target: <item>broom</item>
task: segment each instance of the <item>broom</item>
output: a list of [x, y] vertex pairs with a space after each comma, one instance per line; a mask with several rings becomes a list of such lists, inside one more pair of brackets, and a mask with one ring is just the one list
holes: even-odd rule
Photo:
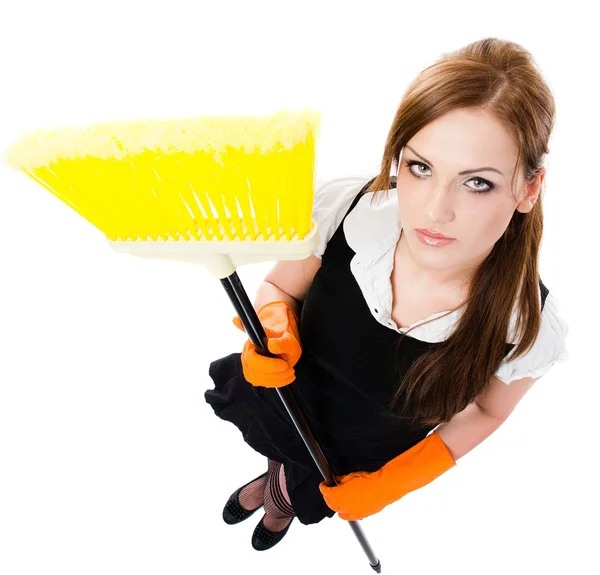
[[[267, 117], [236, 116], [154, 121], [107, 122], [80, 129], [38, 130], [24, 134], [5, 154], [5, 161], [9, 166], [20, 169], [103, 232], [114, 250], [139, 257], [175, 260], [204, 265], [222, 284], [250, 339], [265, 356], [276, 357], [268, 351], [266, 334], [236, 272], [238, 265], [267, 261], [304, 259], [310, 256], [318, 242], [318, 228], [311, 218], [314, 195], [315, 144], [320, 123], [319, 112], [307, 109], [301, 112], [284, 110]], [[327, 484], [337, 485], [335, 478], [297, 403], [291, 385], [276, 389], [280, 398]], [[381, 566], [357, 521], [349, 521], [350, 525], [375, 571], [380, 573]]]

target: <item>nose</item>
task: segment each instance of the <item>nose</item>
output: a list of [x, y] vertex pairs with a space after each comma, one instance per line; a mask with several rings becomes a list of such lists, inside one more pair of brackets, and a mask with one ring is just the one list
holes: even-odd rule
[[454, 203], [456, 198], [455, 187], [453, 184], [441, 185], [441, 184], [432, 188], [428, 204], [428, 214], [434, 228], [436, 224], [444, 224], [453, 220], [454, 216]]

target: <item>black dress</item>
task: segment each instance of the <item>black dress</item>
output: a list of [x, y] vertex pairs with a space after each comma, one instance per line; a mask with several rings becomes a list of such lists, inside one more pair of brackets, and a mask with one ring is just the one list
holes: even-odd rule
[[[350, 269], [350, 262], [355, 254], [346, 241], [342, 221], [326, 246], [321, 265], [305, 297], [300, 314], [300, 330], [303, 353], [295, 367], [296, 379], [291, 385], [300, 406], [335, 475], [344, 475], [354, 471], [375, 471], [425, 438], [436, 426], [414, 424], [407, 416], [386, 407], [397, 386], [394, 375], [395, 351], [401, 334], [380, 324], [372, 315]], [[208, 369], [216, 388], [205, 392], [205, 398], [219, 417], [236, 425], [249, 445], [268, 458], [283, 463], [290, 500], [298, 518], [304, 524], [316, 523], [335, 514], [326, 504], [318, 488], [323, 478], [294, 427], [275, 389], [252, 386], [243, 376], [240, 353], [233, 353], [211, 363]], [[425, 342], [406, 335], [402, 340], [400, 373], [405, 373], [418, 357], [436, 343]], [[370, 181], [362, 189], [352, 203], [347, 213], [354, 208]]]

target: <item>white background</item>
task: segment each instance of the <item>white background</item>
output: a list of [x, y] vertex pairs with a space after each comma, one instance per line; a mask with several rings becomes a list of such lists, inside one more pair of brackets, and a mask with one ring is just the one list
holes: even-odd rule
[[[289, 106], [315, 105], [322, 113], [316, 178], [376, 173], [388, 130], [403, 91], [414, 77], [443, 54], [488, 35], [516, 41], [532, 52], [556, 97], [557, 119], [548, 157], [541, 278], [558, 300], [569, 325], [569, 362], [557, 365], [526, 395], [506, 424], [438, 480], [361, 523], [387, 574], [599, 575], [598, 381], [597, 241], [599, 200], [598, 155], [597, 30], [586, 3], [452, 2], [445, 5], [397, 2], [112, 2], [18, 1], [0, 8], [0, 143], [3, 150], [27, 129], [81, 125], [104, 120], [195, 116], [214, 113], [261, 113]], [[202, 395], [212, 384], [206, 371], [211, 360], [241, 349], [245, 337], [231, 325], [233, 310], [219, 283], [203, 269], [176, 263], [145, 261], [112, 252], [101, 233], [22, 173], [0, 166], [0, 573], [4, 575], [262, 573], [372, 573], [349, 527], [337, 517], [306, 528], [296, 520], [282, 544], [260, 555], [250, 547], [251, 532], [261, 513], [232, 528], [221, 521], [222, 506], [235, 488], [262, 472], [265, 460], [244, 443], [237, 429], [215, 417]], [[271, 263], [238, 269], [251, 298]]]

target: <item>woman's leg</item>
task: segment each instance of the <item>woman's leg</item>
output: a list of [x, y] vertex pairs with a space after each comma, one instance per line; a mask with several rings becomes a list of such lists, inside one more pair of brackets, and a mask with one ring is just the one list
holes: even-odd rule
[[270, 470], [265, 487], [264, 494], [264, 505], [265, 511], [264, 526], [271, 531], [275, 532], [283, 530], [290, 522], [295, 515], [293, 508], [290, 502], [287, 490], [283, 465], [278, 463], [275, 469]]
[[267, 475], [251, 483], [242, 489], [239, 494], [238, 497], [240, 504], [244, 509], [249, 510], [255, 509], [264, 503], [264, 492], [267, 479], [273, 469], [274, 471], [278, 464], [278, 463], [268, 459], [268, 471]]

